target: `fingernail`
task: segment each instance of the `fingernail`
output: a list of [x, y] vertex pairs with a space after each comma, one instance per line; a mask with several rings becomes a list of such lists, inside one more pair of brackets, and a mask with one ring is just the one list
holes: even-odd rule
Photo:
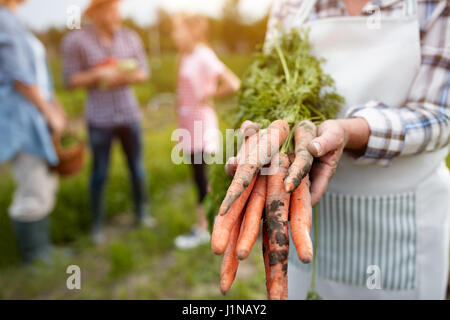
[[321, 154], [321, 147], [319, 143], [315, 142], [313, 142], [312, 145], [316, 152], [317, 156], [320, 156]]

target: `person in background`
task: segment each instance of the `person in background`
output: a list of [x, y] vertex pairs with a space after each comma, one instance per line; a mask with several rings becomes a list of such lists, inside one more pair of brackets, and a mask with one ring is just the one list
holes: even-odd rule
[[121, 26], [122, 18], [120, 13], [119, 0], [92, 0], [84, 13], [89, 23], [81, 29], [69, 33], [63, 40], [62, 47], [64, 80], [69, 88], [85, 88], [88, 92], [86, 116], [91, 149], [93, 157], [93, 167], [90, 184], [90, 198], [93, 221], [92, 232], [92, 238], [95, 243], [100, 243], [104, 241], [104, 235], [102, 226], [104, 213], [104, 190], [109, 164], [111, 146], [114, 139], [119, 139], [127, 159], [131, 177], [137, 225], [153, 226], [155, 222], [154, 218], [149, 215], [146, 182], [146, 175], [142, 157], [142, 137], [139, 106], [130, 85], [146, 81], [149, 75], [148, 64], [141, 40], [136, 33]]
[[[192, 140], [180, 141], [184, 155], [189, 155], [191, 162], [195, 180], [198, 190], [197, 222], [189, 234], [178, 236], [175, 241], [176, 246], [181, 249], [192, 248], [209, 241], [210, 236], [207, 230], [207, 222], [203, 212], [201, 204], [208, 191], [208, 184], [204, 159], [204, 153], [213, 154], [217, 152], [219, 140], [216, 134], [219, 130], [217, 116], [213, 106], [214, 98], [224, 97], [232, 94], [240, 88], [240, 79], [220, 61], [212, 49], [207, 45], [208, 31], [209, 26], [206, 18], [196, 15], [178, 14], [173, 17], [172, 37], [180, 55], [177, 90], [178, 96], [177, 108], [179, 128], [187, 130], [190, 134]], [[201, 137], [196, 136], [195, 132], [201, 132]]]
[[64, 112], [54, 94], [52, 83], [48, 68], [45, 48], [35, 36], [24, 27], [15, 14], [19, 6], [25, 0], [0, 0], [0, 162], [11, 162], [16, 189], [9, 213], [18, 242], [20, 251], [24, 264], [29, 264], [37, 260], [49, 261], [53, 253], [49, 235], [49, 221], [48, 216], [54, 207], [58, 183], [57, 177], [48, 166], [57, 164], [58, 160], [52, 141], [52, 134], [60, 134], [64, 129], [66, 122]]

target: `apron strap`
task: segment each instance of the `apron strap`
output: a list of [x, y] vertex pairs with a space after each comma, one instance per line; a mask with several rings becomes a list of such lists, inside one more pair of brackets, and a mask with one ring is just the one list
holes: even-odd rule
[[404, 0], [403, 13], [405, 17], [412, 17], [417, 15], [417, 0]]
[[293, 18], [292, 23], [289, 25], [294, 26], [300, 26], [304, 24], [304, 23], [310, 15], [317, 1], [318, 0], [308, 0], [302, 2], [301, 6], [294, 17]]

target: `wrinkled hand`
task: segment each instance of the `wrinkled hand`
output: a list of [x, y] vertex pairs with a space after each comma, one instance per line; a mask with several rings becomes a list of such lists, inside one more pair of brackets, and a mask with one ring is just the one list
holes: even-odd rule
[[[317, 130], [317, 137], [310, 142], [307, 148], [309, 152], [315, 159], [309, 175], [311, 180], [311, 201], [313, 206], [317, 204], [327, 189], [329, 181], [333, 176], [337, 168], [340, 159], [345, 149], [357, 156], [363, 155], [366, 149], [370, 134], [370, 128], [368, 123], [362, 118], [327, 120], [320, 125]], [[259, 130], [259, 125], [250, 121], [245, 121], [241, 127], [241, 133], [243, 137], [249, 137]], [[229, 159], [226, 164], [225, 170], [229, 176], [233, 176], [241, 159], [239, 152], [238, 155]]]
[[328, 186], [329, 181], [333, 176], [348, 140], [348, 134], [339, 120], [327, 120], [318, 127], [318, 134], [317, 138], [313, 139], [308, 146], [308, 151], [316, 158], [313, 165], [310, 173], [310, 177], [312, 181], [311, 190], [311, 200], [313, 206], [318, 203]]

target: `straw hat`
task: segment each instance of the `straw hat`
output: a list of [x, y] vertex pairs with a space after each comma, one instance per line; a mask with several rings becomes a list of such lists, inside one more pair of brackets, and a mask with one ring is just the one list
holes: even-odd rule
[[84, 12], [85, 17], [86, 16], [89, 16], [92, 12], [92, 11], [98, 7], [108, 3], [119, 1], [121, 0], [91, 0], [91, 2]]

